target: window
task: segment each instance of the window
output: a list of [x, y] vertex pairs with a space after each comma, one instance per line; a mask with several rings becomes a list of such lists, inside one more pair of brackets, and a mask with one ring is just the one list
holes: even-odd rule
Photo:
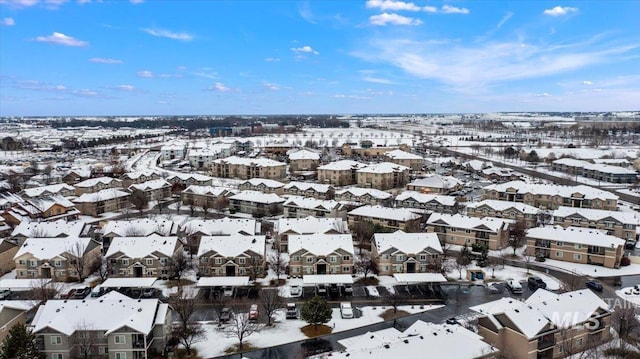
[[314, 257], [310, 256], [308, 257], [306, 257], [306, 262], [309, 263], [313, 263], [314, 261]]
[[383, 254], [382, 257], [382, 259], [387, 260], [390, 258], [389, 254]]
[[427, 260], [427, 256], [423, 254], [419, 255], [419, 260], [421, 261], [425, 261]]
[[404, 261], [404, 256], [400, 254], [401, 255], [397, 255], [396, 257], [396, 261], [398, 262], [400, 262]]
[[350, 272], [350, 268], [348, 267], [343, 267], [342, 270], [345, 274], [346, 273]]
[[61, 267], [62, 265], [62, 264], [61, 260], [55, 260], [54, 262], [54, 266], [57, 267]]
[[20, 265], [25, 265], [26, 264], [25, 260], [19, 260], [18, 263]]
[[126, 352], [118, 352], [116, 353], [115, 354], [115, 359], [126, 359]]
[[330, 256], [329, 258], [329, 262], [332, 263], [336, 263], [337, 261], [337, 257], [335, 256]]
[[581, 249], [582, 247], [582, 245], [580, 244], [576, 244], [578, 243], [574, 244], [574, 248], [577, 249]]
[[146, 265], [153, 265], [153, 259], [146, 259]]
[[556, 252], [556, 257], [560, 257], [559, 258], [563, 257], [563, 252], [559, 251]]
[[122, 259], [121, 262], [121, 264], [125, 266], [129, 265], [129, 260], [127, 259]]
[[561, 247], [564, 246], [564, 242], [560, 241], [557, 241], [556, 243], [556, 247], [557, 246]]
[[64, 358], [63, 354], [59, 353], [52, 353], [52, 354], [51, 358], [54, 359], [64, 359]]
[[153, 271], [151, 270], [147, 270], [146, 273], [147, 276], [153, 276]]
[[583, 338], [578, 338], [576, 341], [578, 346], [584, 345], [583, 344]]
[[577, 260], [581, 260], [581, 254], [574, 254], [574, 259]]
[[342, 257], [343, 261], [348, 261], [350, 260], [350, 256], [346, 255]]
[[244, 264], [246, 263], [246, 259], [244, 258], [239, 258], [238, 260], [239, 264]]
[[300, 260], [299, 256], [292, 256], [291, 259], [291, 261], [296, 262], [298, 262]]
[[56, 345], [62, 344], [61, 336], [51, 336], [51, 344]]
[[383, 271], [388, 271], [389, 270], [389, 266], [385, 265], [384, 267], [383, 265]]
[[35, 267], [36, 267], [38, 262], [35, 260], [30, 260], [29, 263], [30, 266]]
[[222, 258], [215, 258], [215, 264], [222, 264]]
[[[126, 339], [124, 335], [117, 335], [115, 336], [114, 337], [114, 343], [117, 344], [126, 344]], [[116, 354], [117, 356], [117, 353]]]
[[168, 259], [166, 258], [162, 258], [161, 257], [160, 262], [163, 265], [167, 265], [168, 261]]
[[299, 273], [300, 268], [298, 267], [293, 267], [293, 272], [295, 273]]

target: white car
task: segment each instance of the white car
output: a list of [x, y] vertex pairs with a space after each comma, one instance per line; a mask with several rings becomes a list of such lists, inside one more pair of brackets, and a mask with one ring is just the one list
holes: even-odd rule
[[342, 302], [340, 305], [341, 318], [346, 319], [350, 319], [354, 318], [354, 313], [350, 302]]
[[375, 286], [368, 286], [364, 288], [368, 296], [374, 297], [378, 297], [380, 296], [379, 292]]
[[521, 294], [523, 293], [523, 289], [519, 281], [518, 281], [514, 279], [508, 279], [506, 283], [507, 288], [514, 294]]
[[297, 285], [292, 285], [290, 288], [290, 297], [300, 297], [302, 294], [302, 290], [301, 286]]

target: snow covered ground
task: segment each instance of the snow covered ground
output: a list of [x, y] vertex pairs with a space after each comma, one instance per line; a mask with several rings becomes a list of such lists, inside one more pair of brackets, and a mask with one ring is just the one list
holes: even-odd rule
[[[308, 324], [302, 320], [286, 320], [284, 310], [274, 314], [275, 325], [271, 327], [264, 327], [261, 331], [250, 336], [244, 341], [255, 347], [267, 347], [307, 339], [300, 329]], [[206, 335], [206, 339], [194, 345], [200, 356], [204, 358], [222, 355], [226, 349], [238, 343], [237, 337], [228, 334], [225, 330], [225, 326], [219, 327], [217, 323], [203, 322]], [[351, 329], [383, 321], [380, 315], [391, 307], [379, 306], [377, 307], [365, 307], [359, 308], [362, 312], [362, 317], [351, 319], [342, 319], [338, 308], [333, 308], [333, 319], [327, 325], [333, 328], [334, 333]], [[397, 310], [403, 310], [411, 314], [436, 309], [442, 307], [441, 305], [427, 305], [422, 308], [415, 306], [399, 306]]]
[[638, 290], [633, 287], [628, 287], [618, 290], [616, 290], [616, 294], [620, 297], [628, 301], [629, 302], [634, 304], [640, 306], [640, 290]]
[[546, 259], [545, 262], [535, 262], [539, 265], [555, 269], [559, 269], [583, 275], [591, 276], [595, 278], [619, 276], [636, 275], [640, 274], [640, 264], [632, 264], [628, 266], [620, 267], [619, 269], [609, 268], [598, 266], [559, 261], [558, 260]]
[[[480, 269], [484, 271], [485, 275], [485, 280], [477, 280], [472, 282], [474, 283], [481, 284], [486, 282], [499, 281], [505, 281], [508, 279], [515, 279], [521, 281], [526, 281], [531, 276], [540, 277], [547, 285], [547, 289], [552, 290], [559, 290], [563, 282], [547, 274], [532, 270], [531, 269], [528, 273], [526, 268], [522, 268], [510, 266], [506, 266], [502, 267], [501, 265], [496, 266], [494, 271], [488, 267], [481, 268], [475, 265], [469, 265], [468, 269]], [[447, 272], [447, 277], [457, 280], [459, 277], [458, 271], [451, 266], [448, 267], [450, 268]], [[462, 280], [466, 280], [466, 270], [462, 270]], [[493, 274], [496, 278], [491, 278]]]

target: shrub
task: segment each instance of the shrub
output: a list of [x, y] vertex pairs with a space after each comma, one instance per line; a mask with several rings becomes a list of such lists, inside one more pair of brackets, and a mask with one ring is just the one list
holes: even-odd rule
[[620, 266], [629, 266], [631, 263], [629, 257], [624, 257], [621, 259]]

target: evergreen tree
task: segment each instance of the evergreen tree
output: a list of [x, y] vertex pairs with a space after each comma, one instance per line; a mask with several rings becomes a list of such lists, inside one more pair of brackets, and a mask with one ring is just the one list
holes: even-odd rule
[[0, 349], [0, 359], [46, 359], [46, 354], [39, 350], [35, 335], [29, 331], [24, 324], [18, 324], [11, 328]]
[[304, 303], [301, 313], [301, 318], [307, 322], [307, 323], [312, 324], [317, 328], [318, 325], [326, 323], [330, 321], [332, 317], [332, 309], [328, 305], [327, 301], [323, 299], [318, 296], [315, 296], [310, 300]]

